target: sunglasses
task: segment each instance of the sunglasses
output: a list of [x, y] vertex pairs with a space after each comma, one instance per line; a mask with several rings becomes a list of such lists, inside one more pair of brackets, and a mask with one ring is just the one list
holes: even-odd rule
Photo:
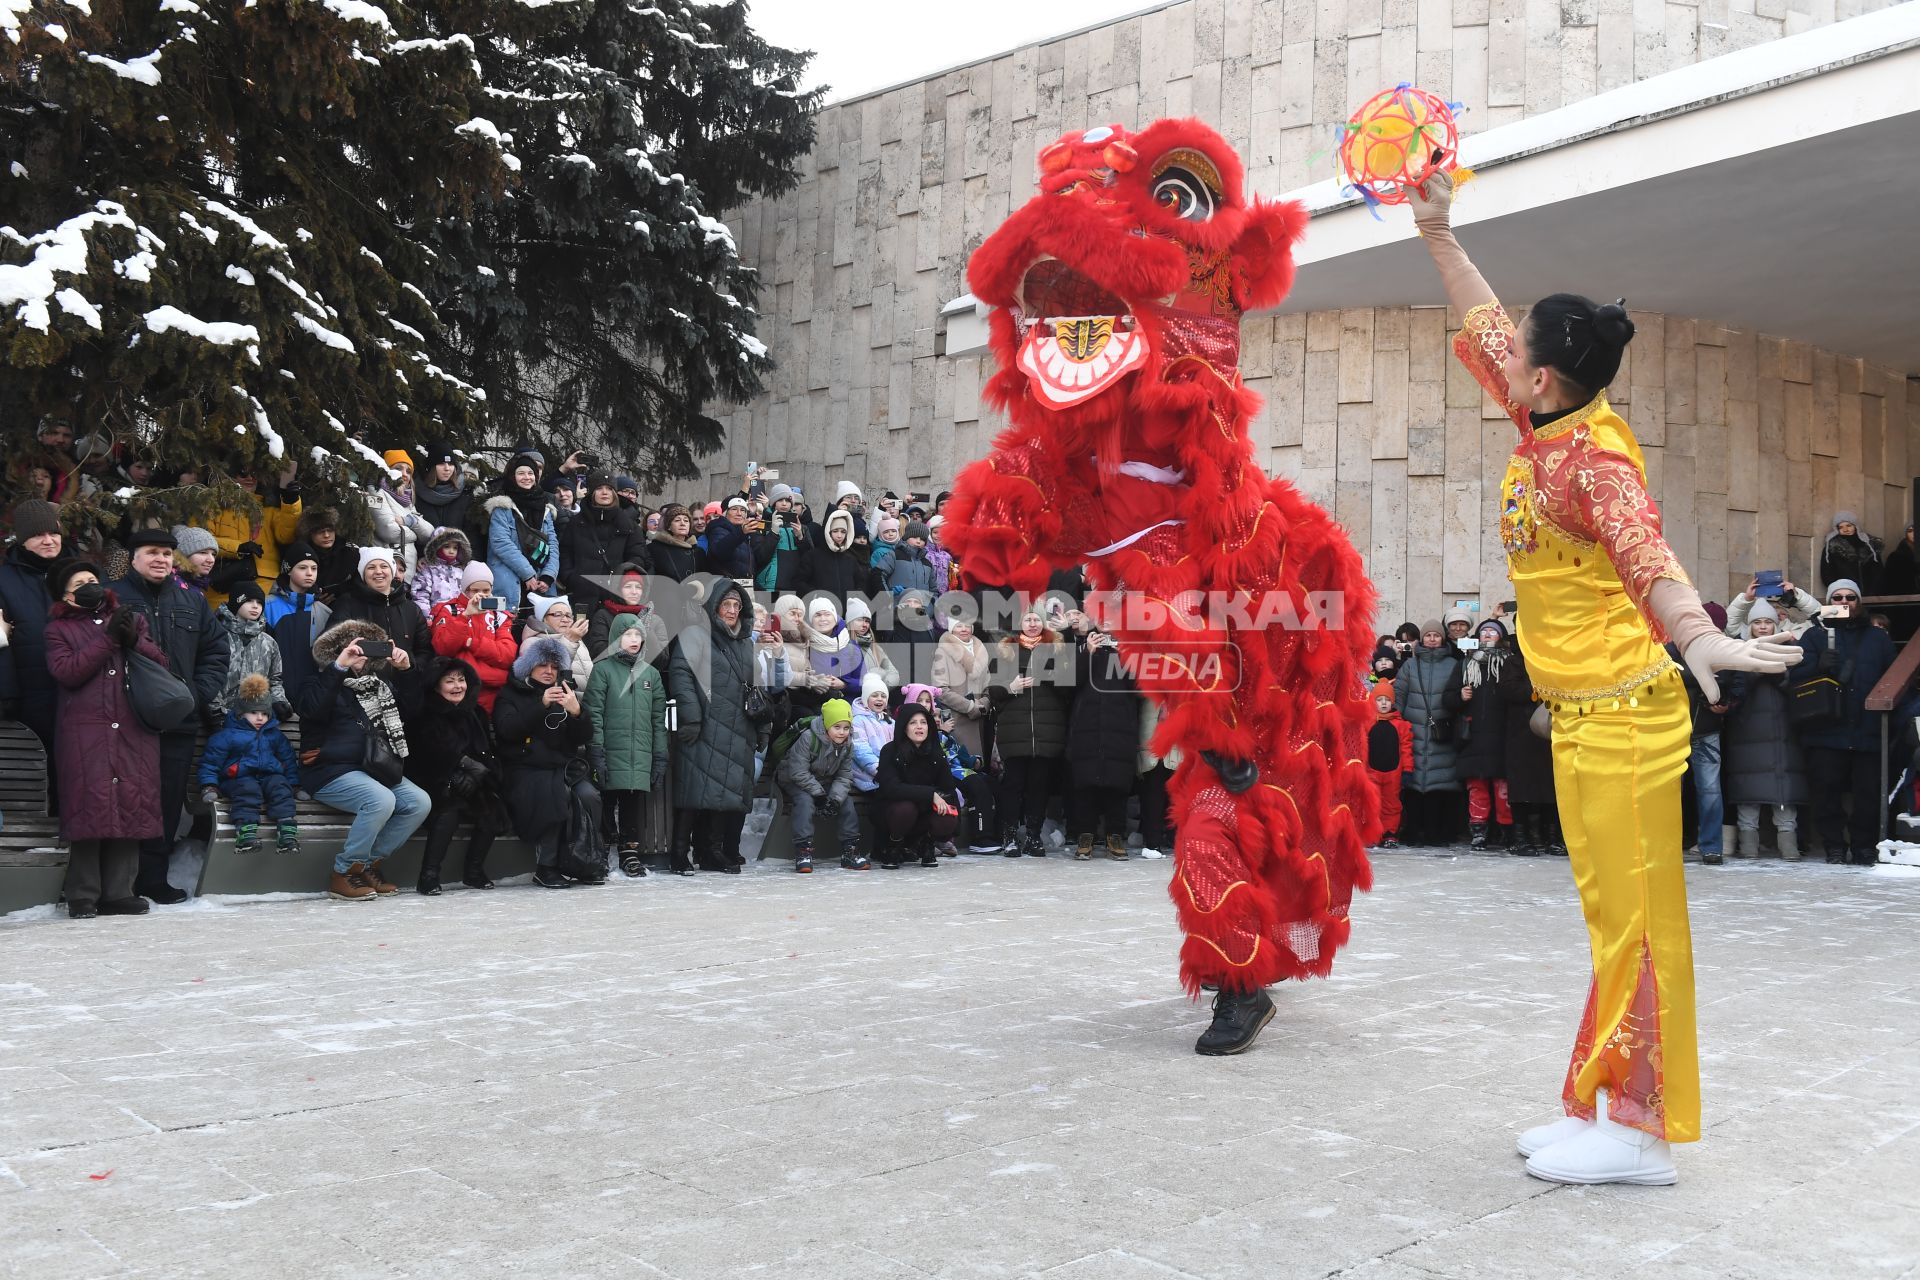
[[1829, 598], [1829, 603], [1841, 603], [1858, 602], [1860, 597], [1856, 595], [1848, 593], [1836, 593]]

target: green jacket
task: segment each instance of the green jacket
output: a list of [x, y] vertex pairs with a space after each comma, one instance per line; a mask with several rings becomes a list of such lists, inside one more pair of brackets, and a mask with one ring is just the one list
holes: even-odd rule
[[622, 633], [641, 624], [636, 615], [617, 616], [610, 630], [610, 642], [616, 649], [595, 664], [583, 698], [594, 728], [593, 744], [605, 754], [605, 772], [601, 783], [607, 790], [650, 791], [655, 760], [666, 760], [668, 737], [665, 722], [666, 694], [658, 671], [641, 658], [619, 652], [616, 645]]

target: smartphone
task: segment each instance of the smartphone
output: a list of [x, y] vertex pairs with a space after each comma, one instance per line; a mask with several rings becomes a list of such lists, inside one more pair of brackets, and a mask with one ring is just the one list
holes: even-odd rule
[[1780, 598], [1784, 593], [1784, 570], [1758, 570], [1755, 574], [1756, 583], [1754, 595], [1758, 598]]
[[590, 469], [599, 467], [602, 461], [598, 454], [590, 452], [583, 452], [577, 457], [580, 464]]
[[1455, 641], [1456, 648], [1465, 651], [1475, 651], [1480, 647], [1480, 643], [1476, 637], [1468, 636]]
[[759, 473], [759, 479], [766, 481], [774, 481], [779, 479], [781, 474], [777, 469], [767, 469]]
[[1819, 619], [1823, 622], [1834, 620], [1843, 620], [1851, 616], [1850, 606], [1841, 604], [1822, 605], [1818, 612]]
[[504, 598], [497, 596], [487, 596], [480, 598], [479, 606], [482, 610], [491, 611], [499, 611], [504, 609]]
[[364, 640], [359, 643], [362, 654], [369, 659], [386, 659], [391, 657], [394, 651], [394, 645], [391, 641], [371, 640]]

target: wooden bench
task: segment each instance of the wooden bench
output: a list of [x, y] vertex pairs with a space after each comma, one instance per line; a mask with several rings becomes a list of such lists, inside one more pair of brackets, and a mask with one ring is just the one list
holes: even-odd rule
[[43, 745], [31, 730], [16, 721], [0, 721], [0, 815], [4, 815], [4, 830], [0, 830], [0, 914], [55, 901], [59, 897], [67, 862], [67, 849], [58, 836], [58, 819], [47, 812], [47, 760]]

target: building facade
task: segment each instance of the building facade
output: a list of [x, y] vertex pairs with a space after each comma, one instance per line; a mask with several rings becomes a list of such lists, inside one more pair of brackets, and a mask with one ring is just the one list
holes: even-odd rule
[[[701, 498], [734, 486], [749, 459], [777, 468], [820, 506], [844, 478], [869, 491], [941, 490], [964, 463], [985, 453], [1001, 424], [979, 398], [990, 354], [948, 347], [943, 308], [964, 295], [968, 255], [1033, 189], [1034, 153], [1069, 129], [1193, 114], [1215, 125], [1243, 154], [1251, 193], [1294, 193], [1332, 174], [1335, 127], [1372, 93], [1406, 80], [1464, 103], [1463, 132], [1513, 135], [1513, 159], [1545, 149], [1518, 137], [1523, 125], [1575, 115], [1580, 105], [1740, 49], [1769, 45], [1886, 7], [1869, 0], [1650, 0], [1187, 0], [827, 108], [797, 190], [734, 215], [742, 254], [763, 276], [761, 335], [778, 364], [762, 398], [730, 415], [728, 449], [675, 496]], [[1914, 433], [1920, 430], [1920, 321], [1903, 358], [1821, 346], [1820, 335], [1718, 305], [1708, 280], [1698, 303], [1636, 312], [1639, 331], [1613, 393], [1642, 440], [1673, 543], [1707, 595], [1722, 597], [1754, 568], [1781, 567], [1804, 579], [1835, 509], [1851, 509], [1891, 544], [1906, 523]], [[1492, 602], [1507, 593], [1492, 513], [1512, 430], [1447, 356], [1451, 326], [1434, 281], [1409, 274], [1404, 298], [1374, 288], [1344, 305], [1342, 271], [1359, 281], [1368, 260], [1360, 251], [1312, 265], [1314, 307], [1246, 318], [1242, 373], [1268, 403], [1254, 429], [1259, 459], [1333, 509], [1366, 559], [1383, 597], [1383, 620], [1424, 616], [1460, 598]], [[1516, 303], [1602, 275], [1581, 269], [1574, 280], [1509, 295]]]

